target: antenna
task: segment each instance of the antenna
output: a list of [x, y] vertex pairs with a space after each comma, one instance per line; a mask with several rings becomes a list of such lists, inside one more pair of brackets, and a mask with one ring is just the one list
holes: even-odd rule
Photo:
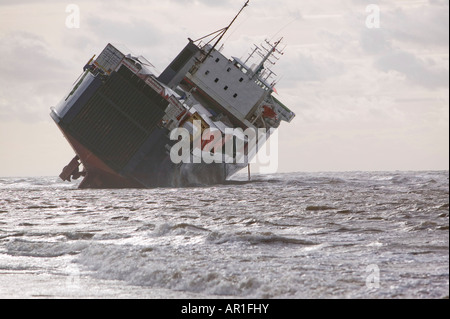
[[[278, 45], [282, 42], [283, 38], [281, 38], [281, 39], [273, 44], [272, 44], [267, 40], [265, 40], [266, 44], [270, 47], [269, 48], [265, 47], [262, 43], [261, 47], [264, 49], [265, 53], [258, 51], [256, 52], [262, 57], [262, 61], [260, 62], [251, 78], [253, 79], [256, 76], [263, 73], [265, 66], [264, 67], [265, 62], [268, 62], [274, 66], [279, 59], [275, 54], [283, 55], [284, 54], [283, 50], [279, 50], [277, 49]], [[266, 79], [266, 80], [275, 72], [272, 72], [269, 68], [269, 74]], [[274, 61], [270, 59], [275, 59], [275, 61]], [[256, 50], [252, 53], [253, 54]]]
[[245, 62], [244, 63], [244, 64], [248, 64], [247, 63], [253, 56], [258, 50], [258, 54], [261, 49], [258, 46], [254, 44], [255, 46], [255, 48], [251, 54], [249, 54], [249, 56]]
[[226, 27], [210, 34], [195, 41], [193, 42], [196, 42], [205, 38], [212, 35], [216, 34], [216, 36], [207, 43], [209, 43], [219, 36], [219, 38], [212, 47], [202, 60], [202, 64], [208, 58], [211, 53], [215, 48], [232, 25], [239, 16], [244, 9], [249, 5], [250, 0], [247, 0], [243, 7], [242, 7], [238, 13], [233, 19], [230, 24]]

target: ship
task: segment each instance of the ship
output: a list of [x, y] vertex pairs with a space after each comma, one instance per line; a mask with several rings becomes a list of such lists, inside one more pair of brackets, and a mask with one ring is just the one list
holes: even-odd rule
[[[64, 182], [83, 178], [78, 188], [135, 188], [182, 187], [225, 183], [232, 176], [249, 165], [259, 151], [282, 122], [290, 122], [296, 115], [276, 97], [275, 80], [271, 81], [276, 75], [270, 67], [284, 54], [280, 46], [283, 39], [273, 42], [267, 40], [255, 47], [245, 62], [236, 57], [229, 58], [222, 54], [223, 46], [219, 48], [220, 41], [244, 8], [249, 5], [248, 0], [228, 26], [197, 40], [188, 39], [188, 43], [175, 57], [163, 72], [158, 72], [152, 63], [142, 56], [136, 56], [109, 42], [97, 58], [95, 54], [83, 67], [83, 72], [60, 103], [51, 108], [50, 115], [75, 152], [75, 156], [63, 169], [59, 176]], [[260, 62], [249, 65], [249, 61], [256, 58]]]

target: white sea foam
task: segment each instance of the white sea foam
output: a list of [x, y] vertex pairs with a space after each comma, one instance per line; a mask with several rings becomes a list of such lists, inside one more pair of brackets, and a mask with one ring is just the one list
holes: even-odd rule
[[81, 241], [68, 243], [60, 242], [31, 241], [19, 239], [14, 239], [6, 244], [7, 254], [15, 256], [45, 257], [56, 257], [64, 255], [76, 254], [87, 247], [88, 243]]
[[[352, 173], [312, 173], [256, 175], [251, 182], [183, 189], [117, 190], [77, 190], [75, 184], [63, 184], [52, 179], [0, 179], [0, 296], [29, 297], [27, 290], [40, 295], [33, 287], [40, 287], [50, 295], [71, 296], [101, 296], [102, 292], [94, 289], [104, 289], [105, 296], [142, 296], [141, 292], [158, 292], [165, 297], [193, 295], [200, 298], [229, 296], [241, 298], [372, 298], [439, 298], [448, 296], [448, 209], [449, 172], [356, 172]], [[366, 283], [368, 265], [380, 270], [380, 288], [367, 290]], [[74, 289], [79, 284], [83, 289]]]

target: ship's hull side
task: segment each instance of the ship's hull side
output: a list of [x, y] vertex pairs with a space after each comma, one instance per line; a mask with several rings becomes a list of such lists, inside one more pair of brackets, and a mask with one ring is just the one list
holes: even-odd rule
[[[87, 72], [62, 104], [52, 111], [51, 115], [79, 157], [71, 161], [66, 172], [61, 173], [66, 181], [83, 175], [84, 179], [80, 184], [80, 188], [126, 188], [177, 187], [223, 183], [226, 179], [245, 165], [217, 163], [210, 164], [202, 163], [185, 163], [175, 164], [170, 159], [169, 150], [176, 142], [169, 139], [169, 129], [162, 125], [169, 103], [166, 97], [155, 91], [142, 79], [124, 65], [107, 77], [95, 76]], [[78, 158], [84, 166], [83, 174], [78, 171]]]
[[143, 188], [144, 186], [136, 180], [128, 177], [122, 176], [113, 170], [101, 159], [81, 144], [69, 134], [62, 129], [61, 130], [74, 150], [83, 165], [85, 171], [85, 175], [82, 181], [79, 185], [80, 189], [96, 188], [100, 189], [109, 188]]
[[79, 188], [122, 188], [177, 187], [223, 183], [229, 175], [239, 169], [237, 165], [229, 164], [174, 164], [169, 157], [170, 147], [176, 142], [169, 139], [169, 131], [160, 125], [167, 103], [165, 99], [151, 91], [145, 83], [126, 69], [122, 69], [105, 81], [96, 78], [80, 93], [78, 98], [66, 110], [64, 116], [60, 116], [54, 109], [51, 115], [76, 153], [84, 168], [84, 178]]
[[[83, 145], [66, 131], [57, 123], [66, 138], [74, 150], [83, 165], [85, 171], [85, 175], [82, 181], [79, 185], [80, 189], [94, 188], [102, 189], [111, 188], [144, 188], [167, 187], [175, 187], [198, 186], [220, 184], [225, 182], [227, 178], [246, 166], [245, 164], [228, 164], [214, 163], [210, 164], [200, 163], [199, 164], [189, 163], [174, 164], [165, 150], [165, 143], [170, 141], [161, 135], [158, 141], [158, 145], [154, 145], [134, 158], [134, 164], [131, 160], [125, 173], [119, 173], [110, 167], [104, 161]], [[157, 135], [152, 138], [156, 139]]]

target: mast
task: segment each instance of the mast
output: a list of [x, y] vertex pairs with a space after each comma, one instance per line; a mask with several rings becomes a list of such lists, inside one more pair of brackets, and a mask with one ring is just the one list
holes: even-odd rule
[[[270, 63], [274, 65], [276, 63], [271, 61], [268, 59], [275, 55], [275, 53], [283, 54], [283, 52], [278, 50], [277, 49], [278, 45], [282, 42], [283, 38], [282, 37], [279, 41], [275, 42], [274, 46], [269, 42], [266, 40], [266, 44], [270, 45], [270, 49], [268, 49], [263, 46], [263, 48], [267, 51], [266, 55], [260, 55], [264, 58], [262, 60], [256, 68], [251, 78], [253, 79], [256, 76], [263, 72], [265, 62], [269, 60]], [[268, 77], [271, 77], [269, 73]], [[275, 57], [277, 60], [279, 59]], [[274, 72], [270, 71], [270, 73]]]
[[211, 53], [215, 48], [229, 29], [242, 12], [249, 4], [249, 1], [251, 0], [247, 0], [243, 7], [240, 10], [237, 15], [236, 15], [228, 26], [215, 32], [197, 40], [193, 42], [195, 42], [213, 34], [218, 33], [213, 39], [215, 39], [220, 33], [220, 37], [219, 38], [205, 56], [202, 60], [201, 63], [203, 63], [208, 58]]

